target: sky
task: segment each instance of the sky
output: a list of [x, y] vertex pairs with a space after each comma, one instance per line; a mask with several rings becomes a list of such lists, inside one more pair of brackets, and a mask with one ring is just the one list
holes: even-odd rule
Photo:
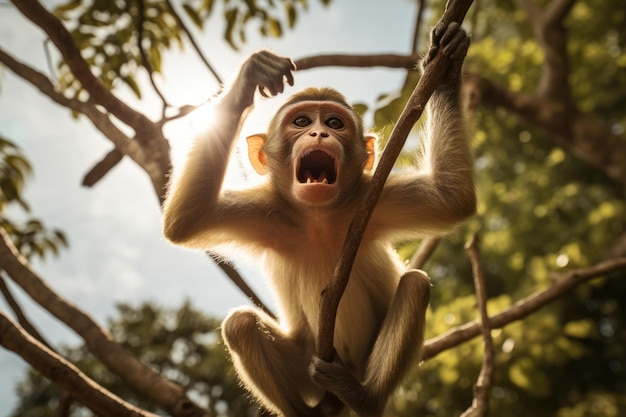
[[[149, 300], [168, 307], [179, 307], [187, 299], [207, 313], [222, 317], [231, 309], [248, 302], [240, 292], [203, 254], [172, 246], [162, 237], [159, 205], [147, 175], [127, 157], [93, 188], [81, 187], [82, 176], [112, 148], [112, 144], [83, 118], [74, 119], [68, 110], [58, 106], [5, 68], [0, 67], [0, 135], [19, 145], [34, 167], [34, 172], [28, 181], [24, 196], [32, 209], [30, 214], [52, 228], [59, 228], [66, 233], [70, 246], [56, 257], [33, 261], [33, 268], [55, 291], [103, 324], [114, 314], [117, 303], [137, 304]], [[334, 0], [328, 8], [316, 0], [309, 0], [309, 10], [301, 14], [295, 29], [287, 31], [281, 39], [252, 38], [254, 28], [249, 31], [248, 42], [237, 51], [230, 49], [222, 39], [224, 23], [219, 13], [214, 14], [204, 32], [196, 34], [196, 39], [223, 79], [232, 78], [241, 62], [252, 52], [264, 47], [294, 59], [324, 53], [409, 53], [417, 3], [409, 0]], [[379, 94], [398, 90], [405, 74], [402, 70], [325, 68], [296, 72], [294, 88], [287, 90], [287, 94], [309, 86], [331, 86], [343, 92], [350, 100], [372, 106]], [[165, 54], [163, 75], [159, 80], [167, 97], [178, 104], [202, 102], [214, 94], [218, 87], [188, 46], [183, 50]], [[0, 48], [48, 74], [44, 52], [44, 34], [28, 22], [6, 1], [0, 4]], [[46, 339], [55, 346], [79, 344], [78, 337], [31, 301], [14, 285], [10, 286], [28, 315]], [[8, 417], [16, 402], [15, 384], [23, 376], [27, 366], [20, 357], [0, 347], [0, 417]], [[272, 111], [281, 104], [285, 96], [259, 102], [243, 129], [242, 136], [264, 130]], [[245, 278], [266, 303], [271, 306], [272, 299], [256, 269], [240, 260], [235, 260]], [[177, 156], [190, 137], [189, 122], [184, 121], [167, 132]], [[139, 102], [125, 90], [115, 92], [152, 117], [158, 114], [158, 100], [149, 94]], [[5, 301], [0, 299], [0, 309], [12, 315]]]

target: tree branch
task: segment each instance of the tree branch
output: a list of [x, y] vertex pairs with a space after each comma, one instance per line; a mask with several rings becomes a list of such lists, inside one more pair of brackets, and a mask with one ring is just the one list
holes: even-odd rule
[[[492, 329], [501, 328], [515, 321], [520, 320], [533, 313], [575, 287], [597, 277], [610, 274], [617, 271], [626, 269], [626, 257], [623, 257], [604, 261], [592, 266], [575, 269], [564, 273], [554, 273], [553, 278], [553, 286], [540, 290], [516, 302], [509, 308], [489, 318]], [[480, 323], [476, 320], [454, 328], [436, 337], [429, 339], [423, 347], [422, 360], [430, 359], [442, 352], [466, 342], [479, 335], [481, 331]]]
[[421, 243], [419, 247], [414, 254], [409, 263], [409, 269], [421, 269], [429, 258], [430, 258], [437, 247], [441, 241], [441, 237], [432, 237], [424, 239]]
[[[42, 93], [58, 104], [86, 116], [99, 131], [115, 144], [115, 148], [131, 158], [149, 174], [154, 188], [158, 193], [162, 193], [165, 187], [165, 180], [164, 173], [167, 169], [167, 164], [164, 168], [152, 159], [147, 157], [145, 152], [138, 142], [132, 140], [116, 127], [106, 114], [102, 113], [93, 102], [84, 102], [66, 97], [57, 91], [54, 86], [46, 76], [27, 65], [16, 60], [5, 51], [0, 48], [0, 61], [14, 73], [35, 87]], [[92, 175], [91, 182], [94, 183], [107, 173], [116, 164], [110, 164], [106, 167], [102, 166], [98, 167], [99, 172], [99, 179]], [[159, 140], [160, 136], [155, 136], [152, 140]], [[163, 138], [164, 146], [168, 143]]]
[[622, 155], [626, 155], [626, 141], [613, 133], [610, 127], [603, 121], [593, 114], [571, 110], [574, 115], [570, 119], [570, 126], [564, 128], [561, 120], [552, 116], [559, 110], [552, 111], [550, 108], [561, 105], [541, 96], [533, 94], [512, 92], [483, 77], [473, 74], [466, 74], [464, 86], [469, 92], [471, 109], [481, 105], [487, 107], [502, 108], [515, 114], [530, 124], [545, 130], [549, 133], [554, 142], [586, 163], [598, 169], [622, 184], [626, 184], [626, 164], [624, 164]]
[[0, 344], [20, 356], [33, 367], [70, 394], [81, 399], [81, 403], [85, 405], [97, 415], [105, 417], [157, 417], [157, 415], [140, 409], [122, 400], [99, 385], [84, 374], [71, 363], [35, 339], [16, 325], [8, 316], [0, 311]]
[[194, 49], [211, 74], [215, 77], [216, 81], [220, 84], [223, 84], [222, 80], [218, 74], [205, 56], [202, 52], [199, 46], [192, 35], [190, 31], [178, 13], [177, 13], [170, 0], [164, 0], [170, 12], [183, 32], [185, 33], [191, 44]]
[[[333, 338], [337, 307], [347, 285], [353, 263], [366, 227], [387, 178], [398, 156], [411, 129], [419, 118], [425, 107], [428, 100], [435, 89], [440, 83], [450, 62], [449, 58], [438, 53], [433, 62], [428, 66], [412, 94], [406, 106], [392, 132], [373, 177], [370, 186], [356, 215], [349, 227], [340, 258], [331, 281], [322, 292], [320, 304], [320, 317], [316, 350], [318, 356], [322, 359], [330, 362], [334, 357]], [[454, 21], [461, 23], [473, 0], [450, 0], [440, 21], [447, 23]]]
[[136, 391], [155, 403], [160, 405], [175, 417], [196, 417], [207, 416], [206, 411], [187, 398], [182, 388], [158, 374], [152, 369], [127, 352], [121, 345], [115, 342], [110, 334], [80, 309], [64, 300], [53, 291], [31, 270], [26, 261], [19, 253], [4, 230], [0, 228], [0, 268], [4, 269], [14, 282], [18, 284], [30, 297], [73, 330], [83, 338], [88, 348], [98, 359]]
[[415, 54], [410, 55], [388, 54], [359, 55], [343, 54], [329, 54], [327, 55], [319, 55], [301, 58], [294, 61], [296, 66], [299, 71], [308, 69], [333, 66], [334, 67], [382, 67], [415, 70], [419, 55]]
[[475, 234], [465, 247], [469, 255], [472, 265], [474, 282], [480, 320], [480, 326], [482, 331], [484, 350], [484, 355], [480, 373], [474, 391], [474, 396], [472, 404], [460, 417], [482, 417], [487, 416], [489, 400], [489, 393], [493, 377], [494, 365], [494, 352], [493, 341], [491, 335], [491, 326], [487, 310], [487, 296], [484, 275], [478, 247], [478, 238]]

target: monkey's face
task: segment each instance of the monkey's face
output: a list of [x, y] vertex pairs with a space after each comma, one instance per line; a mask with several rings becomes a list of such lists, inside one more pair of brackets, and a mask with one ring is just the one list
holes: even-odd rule
[[288, 166], [276, 167], [283, 176], [290, 179], [289, 192], [297, 202], [313, 205], [327, 205], [337, 200], [342, 194], [362, 173], [367, 154], [361, 138], [357, 138], [357, 120], [354, 114], [339, 104], [331, 101], [303, 101], [285, 109], [278, 133], [281, 152], [285, 157], [277, 160], [288, 161]]

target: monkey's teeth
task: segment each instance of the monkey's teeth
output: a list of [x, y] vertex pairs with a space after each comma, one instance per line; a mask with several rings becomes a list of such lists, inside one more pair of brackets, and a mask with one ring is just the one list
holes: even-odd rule
[[309, 176], [306, 180], [307, 185], [308, 184], [312, 183], [312, 180]]
[[322, 181], [323, 184], [328, 184], [328, 182], [327, 178], [324, 178]]

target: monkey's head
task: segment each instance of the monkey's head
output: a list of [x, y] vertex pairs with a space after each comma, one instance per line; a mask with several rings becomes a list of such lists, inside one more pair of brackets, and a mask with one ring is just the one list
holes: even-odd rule
[[259, 134], [248, 137], [248, 153], [254, 169], [260, 174], [269, 174], [279, 192], [291, 201], [307, 205], [329, 205], [339, 201], [343, 195], [351, 195], [350, 190], [357, 185], [364, 171], [370, 171], [374, 163], [375, 138], [371, 136], [364, 136], [362, 119], [347, 102], [343, 95], [332, 89], [326, 88], [309, 88], [292, 96], [277, 112], [270, 124], [267, 134]]

